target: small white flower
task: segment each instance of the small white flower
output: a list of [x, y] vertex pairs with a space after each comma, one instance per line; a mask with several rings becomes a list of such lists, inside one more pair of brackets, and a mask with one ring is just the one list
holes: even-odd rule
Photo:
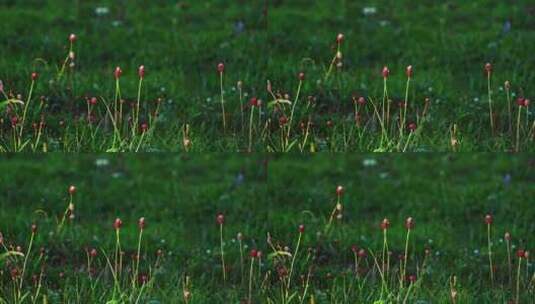
[[97, 7], [95, 10], [95, 14], [99, 16], [101, 16], [105, 15], [109, 13], [109, 8], [107, 7]]
[[362, 163], [364, 167], [372, 167], [377, 165], [377, 163], [376, 159], [370, 158], [366, 158], [368, 159], [364, 159]]
[[99, 158], [95, 160], [95, 165], [98, 167], [104, 167], [108, 165], [109, 165], [109, 160], [105, 158]]
[[362, 9], [362, 13], [366, 16], [368, 16], [376, 14], [377, 10], [376, 7], [365, 7]]

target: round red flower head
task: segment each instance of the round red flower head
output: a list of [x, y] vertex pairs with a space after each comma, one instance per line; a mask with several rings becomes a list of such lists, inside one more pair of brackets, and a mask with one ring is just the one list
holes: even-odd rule
[[255, 249], [251, 249], [250, 253], [250, 257], [253, 259], [258, 257], [258, 251]]
[[520, 258], [525, 258], [525, 253], [527, 252], [523, 249], [518, 249], [517, 252], [517, 257]]
[[219, 213], [216, 217], [216, 221], [219, 225], [223, 225], [225, 221], [225, 218], [223, 214], [221, 213]]
[[70, 187], [69, 185], [68, 192], [70, 195], [74, 195], [76, 192], [77, 188], [73, 185], [71, 185]]
[[287, 117], [283, 115], [283, 117], [282, 115], [279, 119], [279, 122], [280, 126], [283, 126], [287, 124], [288, 120], [288, 118]]
[[491, 225], [493, 223], [493, 219], [492, 215], [488, 214], [485, 217], [485, 222], [487, 225]]
[[32, 81], [36, 81], [38, 79], [39, 75], [37, 72], [33, 72], [31, 75], [31, 79]]
[[223, 63], [219, 63], [217, 66], [217, 70], [219, 73], [223, 73], [225, 69], [225, 65]]
[[139, 78], [143, 79], [145, 76], [145, 67], [146, 66], [142, 65], [138, 68], [138, 72]]
[[384, 218], [380, 225], [381, 229], [383, 230], [387, 230], [389, 228], [390, 224], [389, 220], [386, 218]]
[[301, 223], [298, 227], [299, 234], [300, 232], [301, 234], [305, 232], [305, 226], [302, 224]]
[[69, 40], [72, 44], [73, 43], [77, 40], [77, 36], [73, 33], [72, 32], [69, 36]]
[[258, 99], [256, 97], [252, 97], [249, 102], [250, 106], [253, 107], [257, 107], [258, 105]]
[[384, 68], [383, 66], [382, 75], [384, 79], [385, 77], [385, 79], [389, 77], [390, 73], [389, 69], [387, 69], [389, 68], [385, 66]]
[[33, 234], [37, 233], [37, 226], [36, 224], [32, 224], [31, 227], [31, 231]]
[[361, 105], [365, 105], [366, 103], [366, 99], [363, 97], [359, 97], [357, 101], [357, 103]]
[[412, 122], [408, 124], [407, 128], [408, 128], [410, 132], [414, 132], [417, 128], [417, 127], [416, 123]]
[[123, 72], [121, 68], [120, 67], [116, 67], [114, 73], [114, 75], [115, 79], [119, 79], [122, 75]]
[[115, 230], [119, 230], [122, 226], [122, 224], [123, 224], [121, 219], [120, 218], [116, 218], [113, 224], [113, 226]]
[[412, 230], [414, 227], [414, 221], [412, 217], [408, 217], [406, 220], [405, 225], [408, 230]]
[[298, 75], [298, 79], [301, 81], [304, 81], [305, 80], [305, 76], [304, 72], [300, 72]]
[[343, 195], [345, 190], [343, 186], [342, 185], [338, 185], [336, 188], [336, 192], [337, 196], [341, 196]]
[[142, 133], [145, 133], [148, 129], [148, 125], [147, 123], [143, 123], [140, 125], [140, 129]]

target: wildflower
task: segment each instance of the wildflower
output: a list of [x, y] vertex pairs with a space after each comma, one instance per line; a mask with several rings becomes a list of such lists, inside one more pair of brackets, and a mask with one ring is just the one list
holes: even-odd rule
[[414, 221], [412, 217], [408, 217], [406, 220], [405, 225], [408, 230], [412, 230], [414, 227]]
[[140, 79], [143, 79], [145, 76], [145, 67], [146, 66], [142, 65], [138, 68], [138, 74]]
[[115, 72], [114, 70], [114, 75], [115, 79], [119, 80], [118, 79], [122, 76], [122, 72], [123, 73], [121, 68], [120, 67], [116, 67]]
[[389, 228], [390, 224], [389, 220], [386, 218], [384, 218], [380, 225], [381, 229], [383, 230], [387, 230]]
[[146, 224], [145, 219], [146, 218], [142, 217], [138, 220], [138, 226], [140, 230], [146, 229], [145, 228]]
[[343, 186], [339, 185], [338, 185], [336, 189], [336, 193], [338, 197], [339, 195], [339, 197], [343, 195], [344, 191], [345, 190]]
[[36, 81], [38, 79], [39, 75], [37, 72], [33, 72], [31, 75], [31, 77], [32, 81]]
[[305, 232], [305, 226], [302, 224], [300, 224], [298, 228], [299, 233], [301, 233], [301, 234]]
[[492, 72], [493, 68], [493, 67], [490, 63], [486, 63], [484, 68], [485, 68], [486, 73], [487, 71], [487, 75], [489, 75], [489, 77]]
[[390, 72], [388, 68], [389, 67], [384, 66], [386, 67], [383, 67], [382, 74], [383, 78], [387, 79], [389, 76]]
[[123, 224], [121, 219], [120, 218], [116, 218], [114, 222], [113, 226], [115, 230], [119, 230], [122, 226], [122, 224]]
[[72, 44], [73, 43], [77, 40], [77, 36], [73, 33], [72, 32], [69, 36], [69, 40]]
[[217, 66], [217, 69], [219, 73], [223, 73], [225, 69], [225, 65], [223, 63], [219, 63]]
[[485, 217], [485, 222], [487, 225], [491, 225], [493, 223], [493, 219], [492, 215], [488, 214]]
[[344, 36], [342, 33], [340, 33], [337, 35], [337, 39], [336, 40], [338, 44], [341, 44], [343, 41], [345, 37]]
[[77, 189], [76, 188], [74, 185], [70, 185], [72, 186], [69, 186], [68, 191], [70, 195], [74, 195]]
[[298, 79], [301, 81], [304, 81], [305, 79], [305, 74], [302, 72], [301, 71], [298, 75]]
[[225, 218], [223, 214], [221, 213], [220, 213], [216, 216], [216, 220], [219, 225], [223, 225], [225, 220]]
[[408, 78], [412, 78], [413, 74], [413, 67], [414, 66], [410, 65], [406, 68], [406, 74]]

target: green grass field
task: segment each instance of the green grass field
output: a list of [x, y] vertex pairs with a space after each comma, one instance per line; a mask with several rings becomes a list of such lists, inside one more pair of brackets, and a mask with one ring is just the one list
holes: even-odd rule
[[[512, 2], [484, 1], [430, 3], [405, 1], [380, 1], [367, 5], [353, 1], [258, 0], [252, 1], [152, 1], [148, 5], [141, 1], [102, 1], [97, 4], [85, 1], [5, 1], [0, 2], [1, 33], [0, 74], [4, 93], [0, 100], [1, 118], [0, 151], [300, 151], [533, 151], [535, 131], [531, 106], [517, 106], [517, 98], [530, 98], [535, 78], [533, 52], [535, 48], [534, 7], [528, 0]], [[222, 116], [220, 79], [216, 67], [219, 62], [226, 63], [223, 82], [225, 116]], [[346, 35], [332, 71], [327, 72], [336, 50], [337, 33]], [[484, 67], [487, 62], [492, 63], [490, 111], [488, 85]], [[117, 65], [123, 69], [118, 98], [113, 72]], [[389, 66], [388, 94], [384, 95], [382, 67]], [[405, 69], [409, 64], [415, 68], [407, 95]], [[144, 64], [147, 72], [139, 95], [138, 68]], [[78, 35], [73, 47], [74, 58], [68, 59], [70, 32]], [[250, 100], [253, 96], [263, 101], [250, 118]], [[29, 89], [32, 71], [39, 75], [31, 94]], [[366, 105], [354, 109], [354, 99], [365, 97]], [[299, 93], [297, 76], [301, 71], [306, 76]], [[124, 100], [124, 110], [114, 109], [116, 101]], [[88, 108], [90, 97], [97, 97], [95, 105]], [[273, 95], [265, 90], [269, 79]], [[139, 115], [133, 106], [140, 100]], [[381, 110], [383, 103], [390, 106], [385, 113]], [[505, 81], [510, 81], [510, 90], [505, 89]], [[407, 110], [399, 106], [406, 99]], [[359, 122], [354, 121], [358, 110]]]
[[[24, 303], [236, 303], [249, 301], [249, 252], [252, 248], [263, 251], [262, 259], [254, 258], [251, 303], [452, 303], [451, 292], [456, 291], [455, 303], [503, 303], [516, 300], [517, 249], [533, 250], [535, 242], [534, 210], [530, 207], [534, 194], [534, 160], [530, 155], [456, 154], [374, 156], [370, 155], [330, 157], [326, 156], [305, 157], [208, 155], [127, 155], [121, 156], [98, 155], [60, 156], [11, 156], [0, 164], [1, 199], [0, 228], [6, 248], [26, 253], [33, 223], [38, 227], [21, 289], [17, 288], [24, 259], [16, 256], [0, 257], [0, 303], [18, 303], [17, 292], [26, 296]], [[535, 285], [532, 259], [522, 259], [519, 284], [519, 303], [532, 303]], [[414, 282], [399, 286], [400, 266], [398, 255], [403, 254], [406, 235], [405, 218], [414, 217], [415, 224], [408, 243], [406, 276], [416, 275]], [[384, 217], [389, 219], [388, 244], [391, 255], [390, 270], [384, 287], [380, 276], [383, 235], [379, 226]], [[120, 243], [124, 252], [123, 269], [115, 284], [112, 274], [116, 236], [112, 225], [116, 217], [121, 217]], [[138, 239], [137, 220], [144, 216], [147, 223], [141, 244], [138, 284], [131, 283]], [[72, 184], [78, 188], [73, 197], [75, 217], [58, 230], [58, 224], [69, 202], [68, 187]], [[215, 217], [220, 211], [225, 215], [223, 234], [227, 275], [225, 283], [222, 277], [219, 228]], [[287, 283], [291, 259], [279, 252], [294, 254], [300, 223], [306, 226], [294, 266], [291, 283]], [[489, 279], [486, 214], [492, 214], [491, 236], [494, 282]], [[341, 206], [328, 229], [329, 216], [336, 204], [336, 185], [344, 185]], [[505, 232], [511, 233], [512, 275], [510, 279]], [[368, 255], [360, 258], [357, 276], [352, 249], [354, 244]], [[98, 252], [91, 265], [92, 275], [88, 273], [86, 251], [93, 248]], [[243, 236], [244, 263], [240, 263], [239, 231]], [[10, 276], [12, 269], [18, 269], [19, 276], [14, 279]], [[455, 286], [449, 286], [453, 276], [457, 278]], [[189, 295], [188, 301], [182, 298], [185, 290]], [[268, 244], [268, 232], [274, 249]], [[164, 253], [157, 258], [158, 248]]]

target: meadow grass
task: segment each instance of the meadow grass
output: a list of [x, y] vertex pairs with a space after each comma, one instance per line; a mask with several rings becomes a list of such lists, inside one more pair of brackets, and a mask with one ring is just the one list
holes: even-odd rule
[[[328, 157], [293, 157], [210, 155], [81, 155], [67, 159], [59, 155], [45, 157], [15, 156], [0, 164], [1, 199], [0, 228], [6, 249], [25, 254], [34, 223], [36, 230], [23, 281], [21, 271], [25, 256], [2, 257], [0, 297], [6, 303], [18, 302], [17, 294], [26, 295], [25, 302], [69, 302], [212, 303], [246, 302], [259, 303], [462, 303], [467, 302], [490, 303], [516, 301], [516, 277], [519, 272], [519, 303], [529, 303], [534, 291], [533, 265], [529, 256], [519, 263], [518, 250], [534, 251], [533, 210], [530, 206], [533, 195], [533, 159], [528, 155], [396, 155], [387, 157], [371, 155]], [[379, 224], [386, 218], [389, 224], [386, 229], [388, 261], [382, 261], [383, 235]], [[58, 224], [70, 201], [73, 192], [72, 218], [58, 230]], [[123, 262], [116, 265], [114, 251], [119, 239]], [[487, 241], [486, 214], [492, 215], [490, 245]], [[493, 280], [489, 276], [489, 246], [492, 250]], [[410, 238], [407, 234], [407, 217], [412, 217]], [[223, 280], [221, 250], [224, 254], [226, 273]], [[16, 285], [12, 284], [12, 270], [17, 268]], [[142, 217], [144, 230], [141, 238], [138, 220]], [[135, 266], [139, 247], [139, 266]], [[68, 185], [77, 185], [74, 193]], [[220, 231], [224, 243], [220, 249]], [[402, 272], [407, 280], [398, 280]], [[389, 272], [382, 275], [383, 265]]]
[[[344, 0], [326, 1], [218, 1], [180, 2], [152, 1], [149, 7], [138, 1], [104, 1], [100, 3], [55, 0], [44, 3], [3, 1], [0, 15], [6, 28], [0, 35], [3, 44], [0, 59], [0, 78], [8, 95], [27, 103], [31, 72], [39, 73], [31, 98], [26, 123], [17, 116], [18, 139], [13, 139], [13, 113], [21, 114], [25, 106], [12, 102], [10, 111], [3, 100], [1, 151], [300, 151], [532, 151], [535, 132], [531, 107], [516, 105], [529, 99], [534, 81], [533, 60], [533, 8], [529, 2], [502, 3], [497, 1], [475, 1], [464, 3], [423, 3], [378, 1], [371, 6]], [[117, 96], [124, 100], [124, 123], [118, 123], [118, 132], [105, 105], [112, 105]], [[224, 62], [223, 92], [226, 117], [222, 116], [220, 77], [216, 66]], [[388, 96], [384, 96], [381, 68], [389, 67]], [[73, 59], [68, 58], [69, 45], [68, 38], [71, 33], [77, 34]], [[116, 66], [123, 69], [118, 96], [113, 75]], [[363, 96], [367, 103], [358, 110], [360, 124], [355, 121], [355, 100]], [[384, 102], [390, 110], [387, 119], [376, 114], [373, 104], [380, 108]], [[146, 68], [146, 78], [140, 91], [137, 68], [142, 65]], [[410, 64], [415, 72], [408, 91], [405, 70]], [[487, 62], [492, 64], [490, 87], [484, 67]], [[139, 118], [130, 109], [139, 99], [141, 106]], [[96, 105], [88, 116], [88, 101], [97, 96]], [[142, 139], [142, 125], [131, 125], [128, 119], [145, 125], [146, 135]], [[344, 33], [344, 42], [337, 48], [337, 33]], [[250, 109], [251, 97], [263, 101]], [[301, 87], [297, 76], [301, 71], [305, 77]], [[268, 79], [273, 94], [265, 90]], [[24, 133], [20, 124], [26, 124]]]

